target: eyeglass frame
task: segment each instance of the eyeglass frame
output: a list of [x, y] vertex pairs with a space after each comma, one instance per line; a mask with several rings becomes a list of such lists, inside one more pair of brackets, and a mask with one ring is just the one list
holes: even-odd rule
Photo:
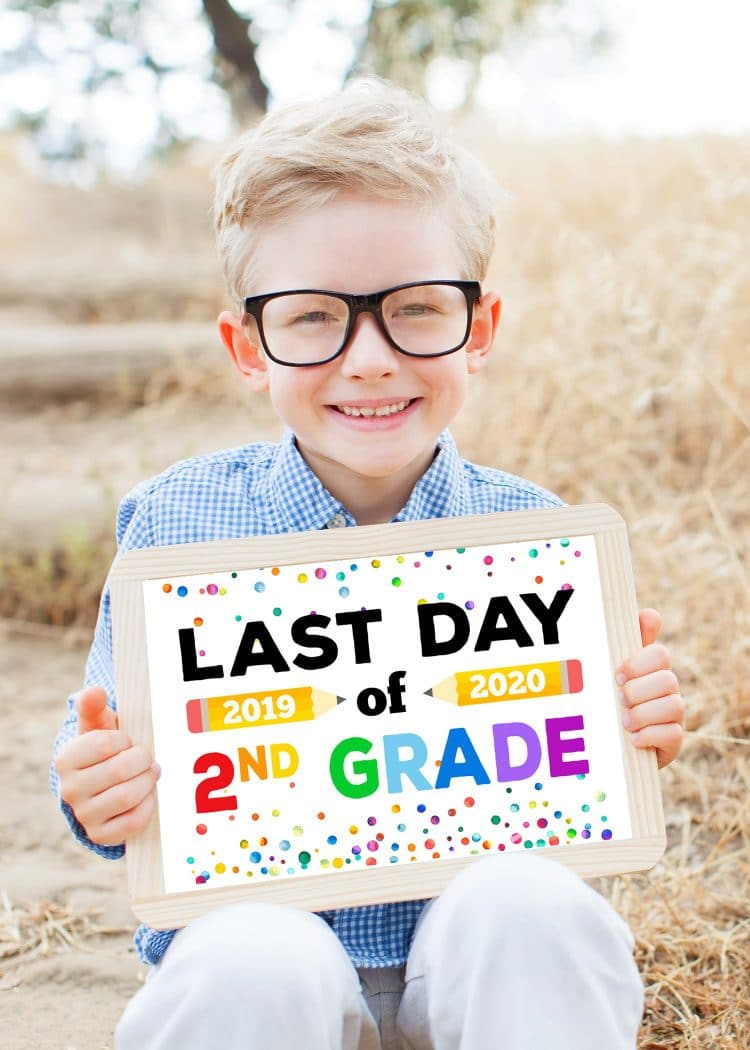
[[[428, 280], [401, 284], [376, 292], [365, 294], [354, 294], [322, 289], [292, 289], [246, 297], [243, 301], [244, 311], [241, 323], [246, 328], [250, 316], [255, 320], [263, 348], [269, 358], [278, 364], [288, 367], [314, 367], [332, 362], [343, 353], [349, 342], [357, 319], [362, 312], [374, 315], [379, 330], [391, 347], [399, 353], [410, 358], [431, 359], [448, 355], [457, 351], [465, 344], [470, 334], [474, 307], [482, 295], [480, 282], [461, 280]], [[348, 321], [340, 348], [330, 357], [315, 362], [291, 362], [281, 360], [274, 355], [267, 344], [263, 327], [262, 312], [267, 302], [280, 297], [295, 294], [316, 294], [329, 296], [343, 301], [348, 306]], [[398, 346], [387, 330], [382, 312], [382, 304], [385, 298], [395, 292], [410, 288], [427, 287], [435, 285], [455, 287], [464, 294], [467, 308], [467, 320], [465, 332], [460, 342], [449, 349], [427, 354], [412, 353]]]

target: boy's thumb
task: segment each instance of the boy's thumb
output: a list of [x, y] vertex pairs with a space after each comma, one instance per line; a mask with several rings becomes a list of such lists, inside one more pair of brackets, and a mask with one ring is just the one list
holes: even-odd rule
[[98, 686], [92, 686], [81, 691], [76, 698], [76, 705], [79, 727], [79, 735], [96, 729], [118, 729], [117, 715], [107, 704], [107, 695], [105, 690]]

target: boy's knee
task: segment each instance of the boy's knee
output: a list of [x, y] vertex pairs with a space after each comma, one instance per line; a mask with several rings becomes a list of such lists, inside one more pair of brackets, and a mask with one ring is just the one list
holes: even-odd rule
[[586, 928], [608, 930], [621, 939], [628, 950], [632, 950], [632, 937], [626, 925], [605, 899], [570, 869], [548, 858], [513, 855], [514, 856], [488, 858], [465, 869], [444, 891], [443, 897], [449, 913], [472, 925], [479, 937], [491, 939], [496, 936], [506, 942], [515, 935], [526, 940], [541, 937], [547, 943], [556, 937], [565, 938]]
[[330, 971], [340, 968], [343, 954], [341, 947], [331, 930], [321, 918], [303, 911], [274, 904], [241, 902], [218, 909], [195, 920], [176, 936], [165, 957], [171, 966], [188, 964], [200, 971], [202, 982], [208, 977], [219, 986], [229, 981], [235, 986], [252, 987], [282, 980], [286, 986], [297, 977], [309, 983], [311, 975], [323, 969]]

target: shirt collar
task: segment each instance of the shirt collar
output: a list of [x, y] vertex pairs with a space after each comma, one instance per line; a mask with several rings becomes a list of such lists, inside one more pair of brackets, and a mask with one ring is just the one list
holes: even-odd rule
[[344, 514], [348, 525], [354, 524], [354, 520], [339, 501], [329, 492], [308, 465], [298, 450], [293, 432], [287, 428], [278, 446], [275, 460], [269, 475], [269, 498], [287, 531], [311, 531], [327, 527], [336, 514]]
[[429, 468], [418, 480], [406, 504], [393, 520], [402, 521], [425, 520], [435, 518], [461, 516], [465, 514], [466, 499], [464, 489], [464, 480], [461, 460], [454, 440], [449, 431], [445, 429], [439, 437], [436, 454]]
[[[330, 527], [335, 516], [338, 524], [355, 525], [355, 521], [348, 509], [328, 491], [300, 454], [292, 430], [286, 429], [278, 448], [269, 476], [269, 501], [273, 504], [286, 531], [309, 531]], [[465, 499], [461, 463], [457, 448], [449, 431], [445, 430], [439, 437], [436, 454], [429, 468], [417, 482], [407, 502], [392, 521], [422, 520], [441, 517], [460, 516], [464, 513]]]

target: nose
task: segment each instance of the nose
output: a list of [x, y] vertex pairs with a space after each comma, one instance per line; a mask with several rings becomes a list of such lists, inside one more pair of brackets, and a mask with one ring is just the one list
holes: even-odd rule
[[379, 379], [393, 374], [398, 370], [399, 356], [386, 340], [373, 315], [368, 313], [362, 313], [356, 320], [341, 359], [341, 373], [349, 378], [357, 378], [368, 380]]

